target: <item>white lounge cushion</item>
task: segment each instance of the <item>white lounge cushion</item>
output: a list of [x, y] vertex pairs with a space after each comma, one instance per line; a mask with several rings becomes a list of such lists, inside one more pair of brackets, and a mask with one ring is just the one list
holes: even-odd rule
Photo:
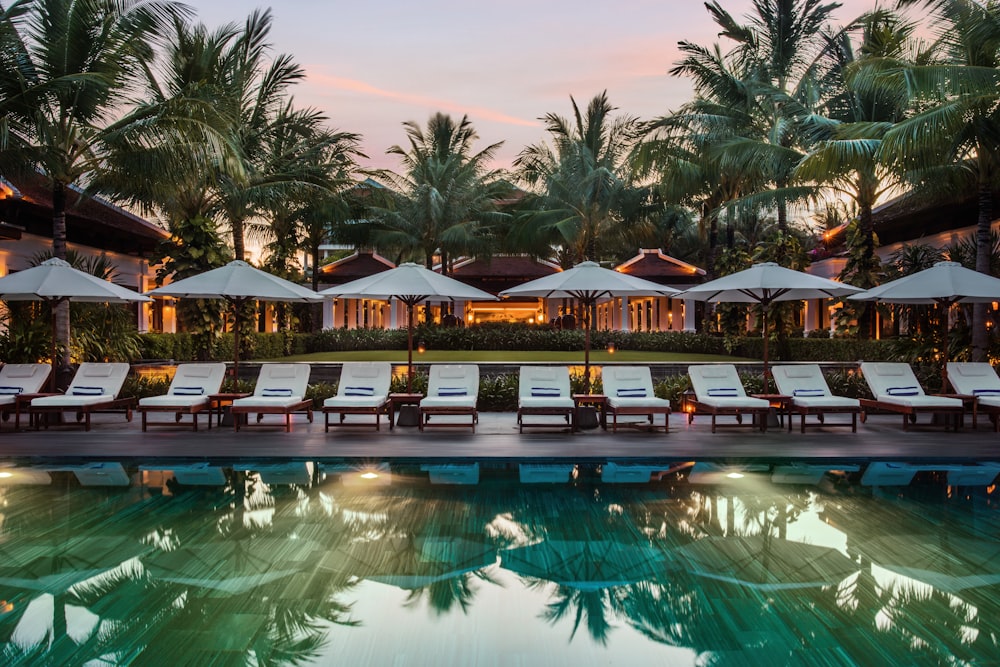
[[247, 408], [260, 407], [274, 408], [279, 407], [287, 408], [303, 401], [303, 396], [276, 397], [254, 396], [233, 400], [233, 407]]
[[69, 408], [90, 406], [107, 402], [114, 400], [116, 396], [109, 394], [104, 394], [100, 395], [92, 395], [84, 396], [64, 395], [44, 397], [37, 398], [32, 400], [31, 406], [36, 407], [65, 407]]
[[453, 407], [457, 408], [462, 407], [474, 409], [477, 403], [477, 396], [427, 396], [420, 401], [420, 408], [431, 407]]
[[553, 398], [541, 397], [519, 397], [519, 408], [543, 409], [547, 408], [554, 409], [574, 408], [575, 404], [572, 398], [568, 397], [557, 397]]
[[793, 397], [792, 401], [794, 405], [810, 408], [847, 408], [860, 407], [860, 401], [857, 399], [839, 396], [821, 396], [817, 397]]
[[707, 397], [698, 396], [698, 402], [718, 408], [741, 408], [748, 409], [767, 408], [771, 406], [768, 400], [749, 397]]
[[141, 407], [168, 407], [189, 408], [194, 406], [207, 404], [208, 400], [207, 396], [193, 395], [168, 395], [170, 394], [141, 398], [138, 404]]
[[608, 404], [613, 408], [637, 408], [646, 407], [662, 409], [671, 407], [668, 400], [655, 397], [641, 397], [637, 398], [621, 397], [612, 397], [608, 396]]
[[876, 397], [878, 401], [893, 404], [924, 409], [937, 407], [946, 408], [955, 408], [964, 406], [962, 399], [934, 396], [930, 396], [923, 394], [911, 396], [895, 396], [883, 394]]
[[366, 407], [378, 407], [386, 403], [388, 399], [388, 395], [359, 396], [348, 396], [338, 395], [326, 399], [323, 404], [325, 408], [334, 408], [341, 407], [345, 408]]

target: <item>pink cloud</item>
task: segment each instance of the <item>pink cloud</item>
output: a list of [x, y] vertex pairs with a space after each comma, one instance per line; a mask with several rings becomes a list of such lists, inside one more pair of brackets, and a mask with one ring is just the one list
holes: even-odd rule
[[428, 107], [470, 116], [475, 120], [487, 120], [508, 125], [531, 127], [539, 126], [538, 121], [519, 118], [491, 109], [478, 106], [464, 105], [448, 100], [436, 99], [421, 95], [382, 89], [362, 81], [316, 73], [314, 69], [309, 69], [308, 82], [317, 86], [353, 92], [401, 102], [412, 105]]

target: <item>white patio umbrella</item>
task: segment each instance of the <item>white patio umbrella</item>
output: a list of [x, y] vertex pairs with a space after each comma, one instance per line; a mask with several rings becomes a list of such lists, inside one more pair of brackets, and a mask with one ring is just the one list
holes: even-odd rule
[[684, 290], [678, 297], [715, 303], [724, 302], [760, 304], [763, 312], [762, 324], [763, 340], [764, 392], [769, 392], [769, 364], [767, 316], [770, 307], [773, 302], [846, 297], [863, 290], [848, 284], [786, 268], [772, 262], [756, 264], [748, 269], [713, 280]]
[[679, 290], [616, 271], [604, 268], [591, 261], [585, 261], [567, 270], [524, 283], [501, 292], [501, 296], [512, 296], [554, 298], [574, 298], [580, 301], [585, 313], [584, 327], [585, 331], [585, 385], [589, 392], [590, 380], [590, 328], [589, 313], [592, 306], [601, 298], [637, 296], [674, 296], [680, 294]]
[[240, 312], [245, 303], [252, 301], [313, 302], [324, 300], [322, 296], [309, 289], [255, 268], [240, 260], [235, 260], [222, 267], [180, 280], [147, 292], [151, 296], [211, 299], [224, 299], [234, 305], [234, 379], [239, 379], [239, 344]]
[[942, 261], [932, 267], [848, 297], [857, 300], [902, 304], [937, 304], [942, 311], [942, 358], [942, 391], [947, 386], [947, 363], [949, 358], [947, 311], [953, 305], [959, 303], [988, 303], [1000, 300], [1000, 279], [965, 267], [958, 262]]
[[57, 258], [52, 258], [36, 266], [0, 278], [0, 299], [7, 301], [23, 301], [38, 300], [47, 302], [51, 305], [53, 313], [52, 357], [52, 370], [50, 381], [55, 387], [56, 379], [56, 350], [55, 305], [63, 301], [71, 301], [101, 303], [122, 303], [151, 301], [148, 297], [72, 267], [68, 262]]
[[415, 263], [403, 263], [398, 267], [321, 291], [321, 295], [336, 297], [387, 300], [395, 298], [406, 304], [407, 310], [408, 350], [407, 381], [407, 391], [412, 392], [413, 310], [419, 302], [450, 302], [462, 300], [498, 300], [494, 295], [428, 269]]

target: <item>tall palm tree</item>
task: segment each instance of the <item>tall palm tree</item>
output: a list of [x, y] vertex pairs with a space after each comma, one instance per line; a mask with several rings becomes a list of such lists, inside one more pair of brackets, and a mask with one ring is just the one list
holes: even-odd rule
[[752, 88], [757, 101], [755, 125], [762, 131], [756, 136], [735, 137], [720, 146], [722, 162], [730, 168], [757, 173], [770, 187], [744, 195], [740, 203], [751, 210], [772, 206], [776, 211], [778, 228], [783, 234], [788, 229], [788, 203], [811, 196], [813, 189], [795, 185], [794, 172], [808, 139], [802, 132], [800, 120], [815, 104], [817, 97], [814, 74], [811, 66], [817, 52], [823, 46], [821, 31], [839, 3], [823, 4], [821, 0], [755, 0], [747, 23], [741, 24], [714, 0], [706, 5], [725, 37], [737, 43], [732, 55], [750, 71]]
[[[884, 136], [879, 155], [923, 185], [973, 183], [978, 196], [977, 245], [976, 271], [990, 273], [990, 232], [993, 219], [992, 194], [1000, 178], [1000, 24], [1000, 5], [972, 0], [928, 0], [924, 2], [903, 2], [908, 5], [920, 4], [932, 9], [941, 57], [939, 61], [902, 66], [882, 75], [882, 84], [895, 91], [905, 91], [918, 113], [898, 123]], [[986, 326], [986, 303], [973, 308], [972, 360], [986, 360], [989, 338]]]
[[498, 226], [508, 218], [508, 214], [498, 211], [496, 204], [509, 190], [502, 172], [489, 166], [503, 142], [492, 144], [475, 153], [472, 145], [479, 136], [466, 115], [458, 123], [447, 114], [436, 113], [428, 122], [425, 130], [413, 121], [404, 123], [409, 146], [394, 145], [386, 153], [398, 156], [403, 166], [402, 173], [379, 169], [374, 175], [389, 186], [386, 205], [371, 206], [370, 211], [379, 224], [373, 239], [378, 246], [392, 249], [401, 257], [413, 257], [422, 261], [431, 269], [436, 254], [441, 253], [443, 273], [449, 272], [449, 260], [463, 253], [481, 256], [488, 254]]
[[[16, 3], [0, 11], [0, 173], [41, 171], [51, 182], [53, 210], [53, 256], [66, 259], [66, 207], [71, 188], [83, 185], [89, 177], [101, 171], [111, 146], [124, 139], [144, 116], [127, 105], [143, 65], [153, 56], [152, 43], [175, 18], [188, 12], [186, 6], [171, 0], [40, 0]], [[68, 369], [69, 323], [67, 303], [56, 309], [57, 365], [65, 376]]]
[[[892, 12], [879, 10], [863, 16], [843, 30], [823, 32], [827, 45], [817, 61], [819, 77], [828, 93], [815, 113], [805, 120], [805, 126], [817, 139], [796, 169], [797, 178], [815, 182], [834, 196], [849, 199], [857, 212], [857, 231], [850, 236], [860, 242], [852, 249], [841, 279], [867, 289], [877, 284], [880, 267], [872, 218], [872, 210], [884, 193], [900, 184], [900, 180], [877, 157], [884, 135], [898, 122], [905, 118], [909, 106], [906, 95], [872, 83], [879, 73], [906, 63], [918, 62], [923, 57], [913, 37], [915, 26]], [[874, 337], [874, 305], [855, 302], [850, 307], [857, 318], [859, 333], [865, 337]], [[856, 48], [851, 34], [861, 30], [860, 42]]]
[[641, 208], [632, 206], [640, 187], [630, 156], [640, 136], [641, 127], [637, 118], [630, 116], [612, 116], [615, 110], [604, 91], [593, 98], [583, 112], [574, 99], [570, 98], [573, 114], [570, 120], [551, 112], [542, 118], [552, 142], [531, 145], [523, 149], [514, 163], [521, 178], [534, 192], [525, 201], [526, 213], [518, 223], [514, 234], [530, 246], [540, 238], [553, 247], [562, 246], [573, 263], [602, 258], [597, 244], [611, 243], [648, 225]]

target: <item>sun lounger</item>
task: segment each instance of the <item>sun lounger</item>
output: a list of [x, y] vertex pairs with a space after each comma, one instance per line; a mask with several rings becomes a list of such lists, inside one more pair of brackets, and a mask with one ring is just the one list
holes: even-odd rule
[[[137, 410], [142, 414], [142, 431], [146, 431], [149, 424], [147, 417], [149, 412], [173, 413], [175, 417], [174, 424], [180, 422], [183, 415], [191, 414], [193, 431], [198, 431], [198, 414], [209, 407], [209, 396], [219, 392], [225, 373], [226, 367], [224, 363], [183, 363], [178, 366], [166, 394], [157, 396], [145, 397], [139, 400]], [[151, 425], [171, 425], [171, 422], [155, 422]], [[208, 421], [209, 429], [212, 421], [210, 415]]]
[[925, 412], [955, 416], [953, 427], [957, 430], [961, 425], [965, 409], [963, 399], [925, 394], [909, 365], [905, 363], [875, 362], [865, 362], [860, 365], [860, 369], [875, 399], [861, 399], [862, 411], [862, 421], [865, 421], [867, 410], [881, 410], [898, 413], [903, 416], [903, 429], [907, 429], [918, 413]]
[[[18, 413], [21, 407], [26, 407], [30, 396], [41, 392], [49, 376], [51, 368], [50, 364], [32, 363], [13, 363], [4, 365], [0, 370], [0, 414], [5, 421], [10, 415]], [[16, 429], [19, 425], [18, 414], [15, 419]]]
[[[575, 404], [571, 395], [569, 367], [553, 367], [521, 366], [519, 376], [519, 390], [517, 420], [519, 432], [523, 432], [524, 427], [574, 429]], [[526, 423], [523, 418], [529, 415], [551, 415], [564, 417], [564, 423], [556, 422], [540, 422]]]
[[[790, 413], [798, 413], [800, 417], [800, 431], [804, 434], [806, 425], [806, 416], [812, 414], [818, 417], [818, 425], [834, 426], [847, 424], [833, 424], [826, 422], [825, 415], [833, 413], [844, 413], [852, 415], [850, 425], [854, 433], [857, 429], [857, 418], [861, 411], [860, 400], [851, 398], [833, 395], [818, 364], [804, 364], [802, 365], [780, 365], [772, 368], [772, 375], [779, 393], [790, 397], [791, 402], [789, 408]], [[789, 432], [792, 428], [792, 421], [789, 417]]]
[[612, 431], [617, 432], [619, 415], [638, 415], [647, 417], [649, 424], [641, 424], [651, 429], [655, 428], [654, 416], [661, 413], [664, 417], [664, 432], [669, 431], [669, 417], [671, 410], [669, 401], [655, 396], [650, 370], [647, 366], [604, 366], [602, 370], [603, 391], [607, 399], [607, 414], [612, 417]]
[[29, 414], [33, 417], [37, 429], [43, 420], [39, 418], [42, 414], [61, 413], [76, 413], [77, 422], [83, 421], [85, 430], [90, 431], [92, 413], [99, 412], [124, 412], [127, 421], [131, 421], [136, 398], [117, 398], [120, 392], [130, 368], [129, 363], [103, 363], [85, 362], [80, 365], [70, 385], [64, 394], [40, 397], [32, 400], [28, 409]]
[[382, 414], [388, 415], [389, 429], [393, 428], [393, 408], [389, 396], [392, 370], [390, 362], [345, 362], [342, 367], [337, 395], [329, 398], [323, 404], [325, 431], [329, 431], [331, 414], [339, 414], [339, 422], [332, 425], [345, 425], [345, 416], [350, 414], [365, 415], [373, 415], [375, 429], [380, 431], [380, 418]]
[[[253, 396], [234, 400], [231, 408], [235, 430], [239, 431], [241, 426], [249, 425], [249, 414], [256, 414], [258, 425], [266, 414], [284, 415], [286, 433], [291, 431], [291, 414], [300, 412], [306, 413], [310, 424], [313, 419], [312, 400], [304, 397], [307, 387], [311, 368], [308, 363], [264, 363], [261, 367]], [[247, 415], [247, 423], [243, 423], [242, 415]]]
[[477, 365], [449, 365], [435, 364], [430, 366], [427, 395], [419, 402], [420, 422], [419, 426], [421, 431], [429, 424], [431, 417], [448, 416], [470, 416], [470, 423], [436, 420], [433, 426], [448, 427], [458, 427], [471, 426], [474, 432], [478, 419], [477, 403], [479, 384], [479, 370]]
[[974, 398], [973, 417], [973, 427], [977, 427], [977, 412], [983, 412], [989, 415], [994, 427], [994, 431], [1000, 431], [1000, 377], [989, 362], [949, 362], [946, 369], [949, 382], [957, 394]]
[[[727, 426], [757, 426], [762, 431], [766, 430], [770, 404], [768, 400], [748, 397], [734, 365], [730, 364], [714, 364], [689, 366], [688, 371], [696, 399], [689, 402], [694, 411], [688, 413], [688, 423], [692, 422], [696, 412], [711, 414], [712, 420], [712, 433], [716, 432], [718, 416], [736, 416], [736, 423]], [[751, 421], [747, 424], [743, 424], [743, 415], [751, 415]]]

